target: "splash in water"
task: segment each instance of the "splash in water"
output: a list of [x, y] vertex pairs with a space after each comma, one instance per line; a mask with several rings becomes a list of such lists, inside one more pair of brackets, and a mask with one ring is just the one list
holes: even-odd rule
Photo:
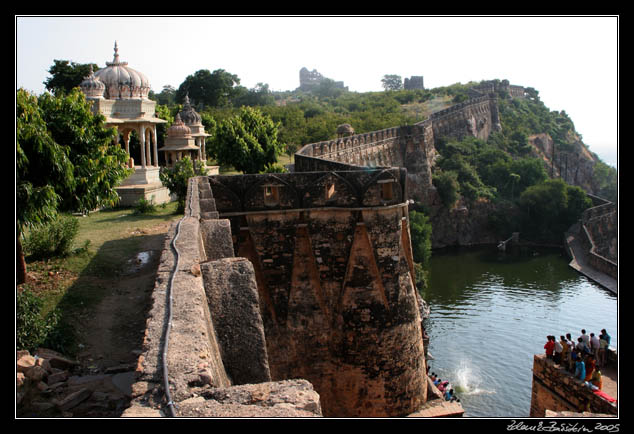
[[481, 387], [482, 379], [479, 374], [472, 369], [472, 364], [462, 360], [455, 372], [451, 374], [452, 378], [452, 384], [456, 394], [459, 395], [471, 395], [492, 394], [496, 391]]

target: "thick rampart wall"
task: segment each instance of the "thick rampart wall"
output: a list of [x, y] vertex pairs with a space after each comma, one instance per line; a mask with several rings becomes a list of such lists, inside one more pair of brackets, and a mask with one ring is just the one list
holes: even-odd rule
[[432, 113], [430, 117], [435, 137], [443, 136], [460, 138], [468, 135], [476, 137], [485, 141], [492, 132], [501, 129], [497, 106], [497, 98], [488, 95], [469, 99], [469, 100], [452, 106], [446, 109]]
[[209, 181], [219, 217], [230, 220], [234, 251], [237, 256], [247, 258], [254, 266], [267, 345], [269, 367], [272, 379], [303, 378], [311, 382], [320, 395], [323, 413], [327, 416], [403, 416], [414, 412], [425, 403], [427, 388], [418, 296], [413, 279], [413, 267], [407, 217], [406, 171], [398, 168], [369, 170], [210, 177]]
[[[396, 168], [340, 172], [326, 172], [200, 177], [190, 179], [186, 213], [182, 220], [171, 228], [168, 238], [175, 246], [165, 244], [147, 328], [134, 400], [124, 416], [161, 416], [173, 410], [176, 416], [348, 416], [352, 417], [405, 416], [417, 411], [427, 402], [427, 381], [420, 312], [422, 303], [413, 283], [413, 265], [407, 213], [405, 170]], [[165, 347], [167, 323], [171, 328], [168, 351]], [[166, 372], [171, 394], [168, 398], [164, 384]]]
[[306, 145], [295, 154], [295, 172], [343, 170], [358, 170], [364, 167], [371, 168], [403, 167], [407, 169], [407, 174], [410, 198], [417, 201], [427, 202], [431, 186], [431, 167], [436, 154], [434, 146], [434, 135], [431, 121], [427, 120], [412, 126], [403, 126]]
[[137, 381], [132, 386], [131, 406], [123, 412], [124, 417], [308, 417], [322, 416], [319, 396], [308, 381], [301, 379], [286, 379], [271, 381], [265, 337], [253, 266], [247, 259], [234, 257], [229, 220], [219, 219], [207, 178], [190, 178], [185, 216], [170, 228], [161, 257], [153, 294], [152, 307], [147, 318], [145, 338], [137, 369]]
[[410, 126], [397, 127], [304, 145], [295, 155], [295, 172], [327, 170], [349, 170], [361, 167], [405, 167], [407, 170], [410, 198], [418, 202], [429, 204], [433, 189], [431, 174], [431, 168], [436, 157], [435, 142], [439, 137], [454, 137], [459, 138], [469, 135], [485, 140], [492, 132], [501, 129], [497, 105], [497, 99], [493, 96], [486, 95], [473, 98], [432, 114], [429, 119]]

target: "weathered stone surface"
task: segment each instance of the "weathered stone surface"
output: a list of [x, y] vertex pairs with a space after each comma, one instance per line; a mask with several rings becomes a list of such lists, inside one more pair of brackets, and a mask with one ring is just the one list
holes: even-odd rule
[[39, 348], [35, 351], [35, 355], [43, 359], [47, 359], [52, 367], [62, 369], [70, 369], [75, 366], [79, 365], [79, 362], [71, 359], [53, 350], [48, 349], [44, 348]]
[[233, 247], [233, 243], [231, 237], [231, 230], [229, 220], [223, 219], [221, 220], [216, 219], [212, 220], [201, 220], [200, 225], [200, 229], [207, 261], [211, 261], [234, 256]]
[[287, 380], [284, 381], [242, 385], [226, 388], [209, 389], [203, 396], [181, 402], [179, 408], [179, 415], [187, 417], [321, 417], [320, 398], [310, 383], [304, 380]]
[[234, 384], [254, 383], [267, 381], [271, 379], [268, 363], [265, 335], [259, 308], [258, 290], [253, 265], [244, 258], [227, 258], [201, 264], [201, 269], [211, 317], [219, 340], [222, 356], [226, 369]]
[[62, 411], [67, 411], [75, 407], [85, 400], [89, 398], [93, 392], [90, 388], [83, 388], [72, 393], [61, 400], [58, 404], [58, 408]]
[[554, 412], [563, 412], [567, 411], [578, 412], [588, 411], [593, 413], [617, 415], [618, 409], [615, 403], [611, 403], [595, 394], [580, 380], [573, 378], [572, 374], [566, 371], [543, 354], [534, 355], [532, 391], [530, 417], [544, 417], [546, 410], [550, 410]]

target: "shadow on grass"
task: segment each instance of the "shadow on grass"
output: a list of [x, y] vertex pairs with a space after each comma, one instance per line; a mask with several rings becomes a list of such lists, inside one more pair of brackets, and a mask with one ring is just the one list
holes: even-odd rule
[[[134, 236], [105, 242], [92, 257], [77, 279], [67, 289], [57, 305], [58, 319], [56, 327], [49, 334], [44, 345], [70, 356], [76, 356], [79, 352], [95, 347], [106, 353], [129, 354], [132, 350], [141, 348], [143, 339], [146, 315], [155, 281], [159, 262], [166, 234]], [[139, 256], [140, 251], [146, 254]]]

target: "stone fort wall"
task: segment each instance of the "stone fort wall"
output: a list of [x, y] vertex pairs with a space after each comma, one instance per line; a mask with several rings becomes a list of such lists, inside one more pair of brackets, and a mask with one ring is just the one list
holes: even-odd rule
[[[419, 411], [427, 402], [428, 388], [421, 325], [423, 303], [415, 287], [408, 217], [410, 198], [425, 202], [432, 189], [431, 168], [435, 157], [434, 140], [440, 135], [485, 137], [499, 124], [495, 97], [482, 96], [442, 111], [415, 125], [392, 128], [304, 146], [295, 156], [295, 173], [190, 178], [186, 214], [169, 232], [174, 244], [164, 249], [139, 366], [139, 377], [128, 415], [174, 413], [181, 416], [268, 416], [272, 415], [362, 417], [405, 416]], [[165, 323], [172, 327], [168, 348]]]
[[236, 256], [246, 258], [253, 266], [257, 286], [271, 379], [306, 378], [320, 395], [323, 415], [355, 417], [401, 416], [413, 413], [425, 403], [427, 390], [426, 370], [421, 330], [420, 301], [413, 280], [413, 265], [409, 232], [405, 169], [392, 168], [358, 171], [330, 171], [281, 174], [209, 177], [209, 182], [219, 217], [230, 222], [233, 249]]
[[428, 119], [411, 126], [402, 126], [304, 145], [295, 155], [295, 171], [324, 170], [357, 170], [363, 167], [403, 167], [407, 169], [409, 197], [417, 202], [430, 203], [433, 190], [431, 168], [436, 157], [435, 142], [440, 137], [453, 137], [460, 138], [468, 135], [486, 140], [491, 133], [501, 129], [496, 97], [492, 94], [473, 98], [432, 114]]
[[415, 288], [407, 212], [405, 169], [394, 168], [357, 171], [339, 171], [233, 176], [198, 177], [190, 179], [186, 216], [169, 234], [182, 253], [178, 267], [173, 248], [164, 249], [148, 322], [135, 397], [125, 416], [167, 414], [162, 356], [164, 350], [166, 318], [171, 317], [172, 330], [167, 359], [169, 386], [176, 416], [346, 416], [350, 417], [405, 416], [416, 412], [426, 403], [428, 386], [421, 327], [422, 302]]

